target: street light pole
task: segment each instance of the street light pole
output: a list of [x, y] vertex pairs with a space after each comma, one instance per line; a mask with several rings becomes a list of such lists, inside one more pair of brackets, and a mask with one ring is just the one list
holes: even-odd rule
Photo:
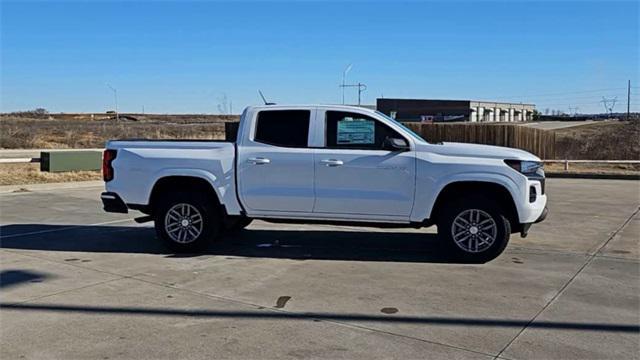
[[106, 85], [113, 91], [114, 95], [115, 102], [115, 106], [116, 122], [119, 122], [118, 103], [117, 93], [117, 89], [116, 89], [109, 84], [107, 83]]
[[352, 66], [352, 64], [349, 64], [344, 70], [342, 76], [342, 103], [344, 106], [345, 102], [345, 81], [347, 73], [351, 70]]

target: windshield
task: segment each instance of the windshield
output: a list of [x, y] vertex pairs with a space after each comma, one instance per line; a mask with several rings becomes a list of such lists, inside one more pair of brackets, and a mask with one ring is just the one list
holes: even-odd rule
[[409, 128], [400, 122], [379, 111], [374, 111], [379, 115], [403, 128], [407, 133], [414, 138], [414, 140], [421, 142], [426, 142], [426, 140]]

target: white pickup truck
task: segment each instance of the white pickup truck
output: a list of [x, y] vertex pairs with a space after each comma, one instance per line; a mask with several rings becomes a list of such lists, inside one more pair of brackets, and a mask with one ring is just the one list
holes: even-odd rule
[[241, 117], [236, 141], [160, 140], [109, 140], [104, 153], [103, 173], [107, 189], [101, 196], [105, 211], [126, 213], [130, 208], [148, 214], [139, 221], [155, 221], [156, 234], [177, 251], [192, 251], [201, 249], [221, 232], [242, 229], [254, 219], [278, 222], [310, 222], [330, 223], [345, 222], [367, 226], [388, 226], [421, 227], [437, 225], [439, 238], [454, 256], [462, 261], [485, 262], [497, 257], [506, 247], [511, 233], [520, 233], [524, 238], [532, 224], [543, 220], [546, 216], [545, 178], [540, 159], [525, 151], [503, 147], [456, 143], [429, 143], [400, 123], [380, 112], [358, 107], [327, 105], [297, 106], [266, 105], [246, 108]]

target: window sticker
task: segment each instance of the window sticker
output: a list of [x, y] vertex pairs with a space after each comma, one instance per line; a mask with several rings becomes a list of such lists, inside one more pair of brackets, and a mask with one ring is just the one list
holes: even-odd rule
[[375, 123], [373, 120], [355, 119], [347, 117], [337, 122], [337, 144], [374, 144], [375, 140]]

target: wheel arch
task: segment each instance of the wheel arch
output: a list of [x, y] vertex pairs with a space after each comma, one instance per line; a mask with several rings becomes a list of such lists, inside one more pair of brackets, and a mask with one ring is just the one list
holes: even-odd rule
[[483, 180], [462, 180], [446, 184], [438, 193], [433, 206], [429, 215], [429, 222], [436, 222], [446, 204], [456, 198], [475, 196], [482, 196], [497, 200], [497, 203], [506, 211], [505, 215], [511, 224], [512, 232], [518, 232], [520, 227], [517, 207], [512, 194], [510, 190], [501, 183]]
[[210, 201], [221, 208], [226, 217], [227, 212], [225, 206], [221, 203], [219, 195], [210, 179], [201, 176], [193, 175], [167, 175], [158, 178], [154, 183], [150, 191], [148, 204], [148, 208], [152, 214], [155, 206], [163, 193], [173, 190], [175, 191], [176, 188], [201, 193]]

